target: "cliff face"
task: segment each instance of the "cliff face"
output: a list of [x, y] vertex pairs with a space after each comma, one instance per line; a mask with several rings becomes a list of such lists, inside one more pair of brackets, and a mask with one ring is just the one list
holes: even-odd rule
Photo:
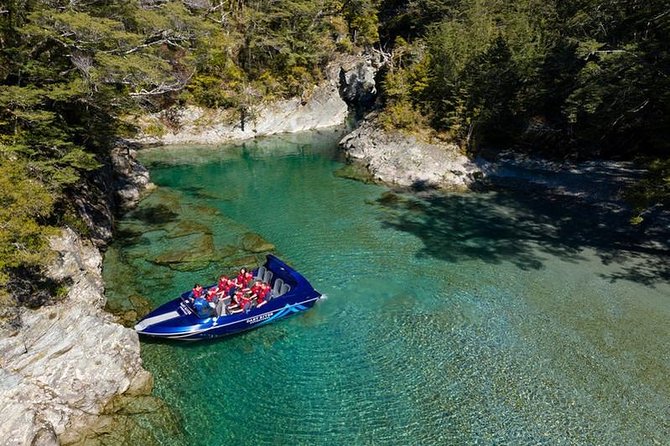
[[[374, 77], [379, 64], [370, 56], [341, 56], [326, 68], [326, 81], [313, 87], [307, 95], [249, 107], [243, 114], [239, 111], [208, 109], [192, 106], [164, 111], [143, 117], [139, 123], [142, 133], [136, 142], [146, 144], [215, 144], [281, 133], [292, 133], [336, 126], [344, 124], [351, 109], [356, 109], [359, 105], [372, 101], [376, 92]], [[150, 129], [159, 129], [159, 135], [151, 135]]]
[[106, 407], [120, 395], [146, 395], [151, 392], [152, 376], [142, 368], [139, 340], [135, 332], [116, 323], [114, 317], [103, 310], [106, 302], [102, 277], [102, 256], [98, 248], [111, 241], [114, 209], [125, 210], [139, 202], [140, 192], [150, 184], [148, 173], [134, 158], [134, 152], [126, 147], [113, 150], [108, 164], [93, 181], [82, 183], [75, 201], [84, 221], [90, 228], [91, 240], [84, 240], [70, 229], [64, 229], [61, 236], [51, 240], [51, 246], [59, 255], [49, 272], [50, 277], [71, 284], [65, 297], [59, 301], [35, 310], [19, 308], [19, 328], [3, 327], [0, 331], [0, 420], [0, 437], [6, 445], [41, 445], [76, 442], [87, 438], [91, 426], [98, 425]]
[[0, 353], [2, 367], [0, 371], [0, 438], [8, 445], [43, 444], [57, 444], [57, 438], [67, 432], [67, 437], [72, 438], [92, 422], [115, 395], [149, 393], [152, 385], [151, 375], [141, 367], [139, 339], [136, 333], [114, 322], [113, 317], [103, 310], [105, 299], [101, 273], [102, 257], [98, 249], [89, 242], [81, 240], [72, 230], [66, 229], [61, 236], [52, 240], [52, 247], [59, 255], [49, 274], [56, 279], [70, 279], [72, 284], [66, 297], [60, 302], [34, 310], [23, 309], [21, 316], [21, 329], [13, 332], [6, 331], [0, 334]]

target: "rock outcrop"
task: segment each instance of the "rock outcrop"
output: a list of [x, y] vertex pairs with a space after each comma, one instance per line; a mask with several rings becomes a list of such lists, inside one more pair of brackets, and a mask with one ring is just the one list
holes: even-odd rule
[[374, 77], [378, 66], [371, 56], [342, 56], [326, 68], [326, 80], [310, 89], [304, 96], [256, 105], [242, 112], [230, 110], [209, 109], [193, 106], [172, 109], [142, 117], [139, 121], [141, 134], [135, 141], [144, 144], [162, 144], [166, 145], [187, 144], [216, 144], [282, 133], [291, 133], [343, 125], [349, 116], [350, 106], [354, 109], [360, 104], [372, 102], [376, 93]]
[[[361, 56], [354, 56], [342, 57], [334, 67], [339, 67], [339, 91], [341, 97], [354, 112], [356, 119], [361, 118], [364, 112], [372, 107], [376, 99], [377, 90], [375, 77], [381, 65], [381, 61], [371, 55], [365, 55]], [[334, 72], [329, 74], [330, 79], [334, 77]]]
[[88, 178], [84, 178], [75, 188], [71, 198], [79, 216], [88, 228], [88, 236], [97, 246], [103, 248], [112, 241], [114, 229], [114, 214], [124, 212], [135, 207], [138, 203], [144, 191], [153, 187], [147, 169], [136, 160], [136, 150], [127, 143], [121, 141], [110, 153], [109, 157], [105, 159], [101, 168]]
[[355, 130], [343, 138], [340, 143], [350, 161], [363, 164], [375, 180], [406, 187], [421, 188], [435, 188], [459, 190], [468, 189], [481, 173], [481, 169], [460, 151], [456, 145], [439, 142], [431, 143], [420, 140], [418, 137], [397, 131], [387, 131], [375, 123], [374, 115], [371, 115]]
[[128, 146], [118, 146], [111, 151], [110, 157], [113, 173], [113, 182], [112, 187], [116, 194], [115, 200], [118, 210], [122, 212], [135, 208], [139, 202], [143, 191], [154, 186], [150, 181], [149, 171], [140, 163], [136, 160], [136, 150]]
[[114, 322], [113, 317], [103, 310], [105, 299], [101, 273], [102, 258], [98, 249], [89, 242], [82, 241], [72, 230], [64, 230], [62, 236], [52, 240], [52, 246], [60, 255], [50, 272], [54, 279], [70, 279], [72, 284], [66, 297], [59, 302], [35, 310], [23, 309], [21, 313], [21, 328], [10, 332], [6, 327], [0, 334], [0, 425], [0, 437], [5, 445], [44, 445], [77, 442], [80, 434], [96, 421], [108, 403], [121, 394], [149, 394], [152, 386], [152, 377], [142, 366], [138, 336], [135, 332]]

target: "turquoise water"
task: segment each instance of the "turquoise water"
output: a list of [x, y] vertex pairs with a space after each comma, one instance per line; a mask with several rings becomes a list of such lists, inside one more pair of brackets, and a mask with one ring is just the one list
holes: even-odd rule
[[140, 295], [156, 305], [191, 287], [194, 281], [212, 282], [222, 267], [202, 260], [181, 269], [155, 263], [158, 257], [193, 245], [231, 251], [243, 233], [254, 232], [276, 245], [276, 250], [328, 297], [306, 313], [229, 339], [189, 345], [143, 342], [142, 358], [155, 378], [155, 392], [178, 414], [182, 436], [154, 433], [163, 444], [215, 445], [222, 444], [360, 445], [531, 444], [637, 445], [670, 443], [670, 288], [664, 267], [667, 252], [639, 248], [629, 234], [620, 234], [607, 224], [617, 217], [572, 200], [519, 191], [491, 191], [474, 194], [409, 195], [339, 177], [333, 173], [341, 167], [331, 134], [313, 134], [225, 148], [188, 147], [147, 149], [141, 155], [159, 188], [119, 224], [120, 238], [104, 258], [109, 298], [122, 306], [129, 295]]

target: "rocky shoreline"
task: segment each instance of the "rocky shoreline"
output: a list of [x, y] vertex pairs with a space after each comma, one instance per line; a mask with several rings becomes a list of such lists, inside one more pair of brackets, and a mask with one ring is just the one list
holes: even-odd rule
[[[100, 248], [110, 241], [113, 227], [112, 208], [128, 209], [137, 203], [143, 190], [150, 185], [147, 171], [135, 159], [133, 150], [124, 146], [112, 152], [107, 180], [117, 195], [107, 200], [96, 185], [85, 185], [78, 205], [87, 224], [91, 227], [91, 240], [84, 239], [69, 228], [65, 228], [60, 236], [53, 238], [50, 243], [57, 256], [48, 273], [52, 279], [69, 284], [67, 294], [55, 302], [36, 309], [18, 308], [18, 326], [5, 326], [0, 331], [0, 416], [4, 421], [0, 427], [0, 436], [6, 445], [24, 445], [81, 444], [110, 433], [109, 428], [119, 423], [112, 413], [123, 413], [121, 406], [136, 397], [150, 400], [153, 381], [151, 374], [142, 367], [139, 339], [135, 331], [119, 325], [116, 318], [104, 309], [106, 301], [102, 276], [102, 256]], [[161, 405], [151, 400], [150, 404]]]
[[134, 142], [146, 145], [218, 144], [283, 133], [293, 133], [344, 125], [350, 113], [350, 109], [355, 109], [360, 104], [371, 100], [376, 92], [374, 77], [380, 63], [370, 55], [357, 56], [340, 56], [326, 68], [326, 79], [318, 85], [314, 85], [303, 96], [250, 106], [243, 112], [239, 111], [205, 109], [197, 106], [174, 108], [141, 117], [138, 122], [141, 134]]
[[102, 254], [91, 242], [83, 240], [70, 229], [65, 229], [61, 236], [52, 239], [51, 245], [59, 257], [49, 272], [54, 279], [72, 281], [68, 293], [60, 302], [34, 310], [24, 309], [20, 315], [22, 328], [12, 331], [7, 329], [0, 335], [1, 369], [0, 415], [4, 421], [0, 429], [0, 437], [8, 444], [74, 444], [86, 436], [85, 431], [104, 411], [106, 405], [117, 395], [149, 395], [152, 388], [152, 375], [142, 368], [139, 341], [136, 333], [117, 324], [114, 317], [104, 311], [105, 299], [102, 278]]
[[481, 165], [487, 164], [482, 160], [474, 162], [464, 155], [456, 145], [437, 141], [433, 142], [422, 141], [416, 136], [403, 133], [399, 131], [388, 131], [380, 127], [372, 113], [364, 120], [359, 127], [342, 139], [340, 144], [350, 162], [362, 164], [375, 181], [416, 189], [468, 190], [482, 174]]

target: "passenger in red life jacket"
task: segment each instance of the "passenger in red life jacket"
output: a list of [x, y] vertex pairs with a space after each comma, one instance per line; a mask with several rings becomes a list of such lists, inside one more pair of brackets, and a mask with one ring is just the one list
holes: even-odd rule
[[263, 283], [262, 285], [261, 294], [264, 300], [269, 295], [271, 291], [271, 287], [269, 284]]
[[218, 291], [216, 287], [211, 287], [207, 292], [206, 296], [206, 300], [209, 302], [213, 302], [215, 299]]
[[204, 290], [202, 286], [200, 284], [196, 283], [192, 291], [192, 297], [195, 299], [203, 296]]
[[226, 296], [230, 290], [232, 286], [232, 282], [227, 276], [223, 275], [221, 275], [218, 281], [217, 288], [217, 295], [221, 298]]
[[262, 288], [262, 284], [260, 281], [256, 281], [250, 289], [252, 294], [258, 296]]
[[268, 294], [270, 290], [270, 286], [264, 283], [260, 283], [259, 289], [258, 290], [256, 294], [257, 296], [257, 302], [258, 306], [259, 306], [265, 302]]
[[228, 281], [228, 277], [224, 275], [221, 275], [219, 278], [217, 286], [218, 287], [218, 291], [220, 292], [224, 290], [226, 286]]
[[241, 304], [244, 294], [242, 290], [240, 289], [239, 289], [235, 292], [234, 297], [234, 299], [238, 306], [242, 307], [242, 304]]
[[248, 286], [251, 281], [253, 277], [251, 273], [247, 272], [246, 268], [241, 268], [239, 273], [237, 277], [237, 282], [244, 288], [248, 287]]

